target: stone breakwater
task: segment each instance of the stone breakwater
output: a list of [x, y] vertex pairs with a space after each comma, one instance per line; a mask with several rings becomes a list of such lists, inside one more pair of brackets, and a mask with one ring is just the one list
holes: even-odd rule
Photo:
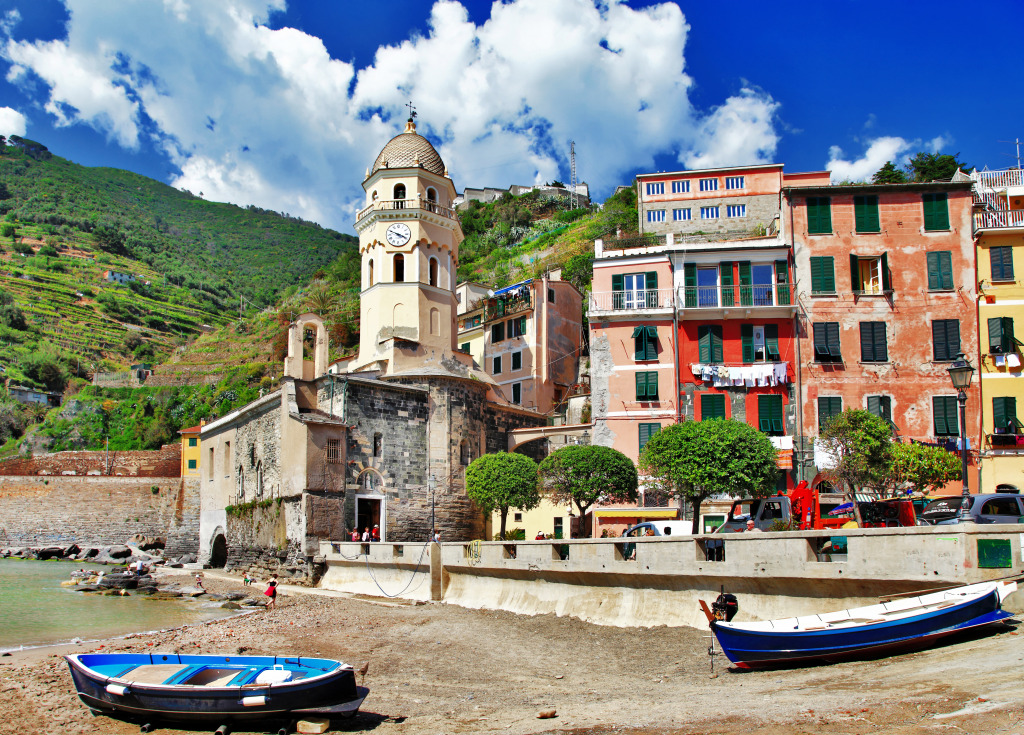
[[103, 546], [82, 546], [75, 544], [64, 546], [11, 547], [0, 549], [0, 558], [8, 558], [32, 560], [58, 560], [93, 564], [122, 565], [132, 568], [141, 561], [145, 568], [163, 567], [178, 568], [197, 562], [195, 556], [188, 554], [177, 557], [164, 557], [164, 540], [160, 538], [142, 538], [126, 544], [118, 544]]

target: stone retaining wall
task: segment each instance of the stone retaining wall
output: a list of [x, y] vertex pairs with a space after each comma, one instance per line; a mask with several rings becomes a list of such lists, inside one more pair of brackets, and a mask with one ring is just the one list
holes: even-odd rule
[[181, 465], [181, 443], [162, 446], [160, 450], [117, 451], [70, 451], [28, 456], [22, 456], [0, 461], [0, 475], [9, 476], [65, 476], [123, 476], [161, 478], [180, 477]]

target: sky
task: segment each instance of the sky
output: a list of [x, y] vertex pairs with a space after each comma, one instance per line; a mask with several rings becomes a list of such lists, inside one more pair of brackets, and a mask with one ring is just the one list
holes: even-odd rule
[[966, 10], [961, 1], [841, 0], [778, 3], [636, 0], [0, 0], [0, 134], [16, 134], [41, 142], [57, 155], [84, 165], [128, 169], [213, 200], [277, 210], [348, 233], [364, 198], [360, 183], [384, 143], [403, 130], [410, 100], [417, 111], [418, 130], [439, 149], [457, 188], [570, 181], [569, 142], [575, 142], [577, 175], [598, 202], [639, 173], [779, 162], [789, 171], [830, 170], [834, 180], [865, 180], [888, 160], [903, 163], [918, 150], [955, 154], [968, 165], [998, 169], [1017, 165], [1015, 139], [1024, 136], [1024, 88], [1017, 59], [1024, 1], [987, 0]]

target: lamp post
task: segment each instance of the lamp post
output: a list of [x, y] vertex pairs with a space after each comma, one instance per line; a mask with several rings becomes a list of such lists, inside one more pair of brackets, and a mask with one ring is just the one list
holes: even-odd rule
[[434, 475], [430, 475], [428, 481], [431, 497], [431, 531], [430, 540], [433, 541], [436, 535], [435, 522], [435, 479]]
[[967, 397], [966, 392], [970, 385], [974, 371], [973, 367], [961, 351], [953, 363], [949, 366], [948, 371], [953, 387], [958, 391], [958, 402], [960, 418], [961, 459], [962, 465], [962, 494], [961, 515], [970, 508], [968, 480], [968, 455], [965, 412]]

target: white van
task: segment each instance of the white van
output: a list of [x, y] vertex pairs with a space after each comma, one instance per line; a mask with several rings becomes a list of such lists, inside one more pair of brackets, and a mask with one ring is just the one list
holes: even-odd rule
[[[692, 535], [692, 521], [688, 520], [684, 521], [674, 520], [655, 520], [640, 523], [628, 528], [623, 534], [624, 537], [640, 537], [648, 535], [661, 536], [687, 536]], [[652, 534], [647, 533], [652, 530]]]

